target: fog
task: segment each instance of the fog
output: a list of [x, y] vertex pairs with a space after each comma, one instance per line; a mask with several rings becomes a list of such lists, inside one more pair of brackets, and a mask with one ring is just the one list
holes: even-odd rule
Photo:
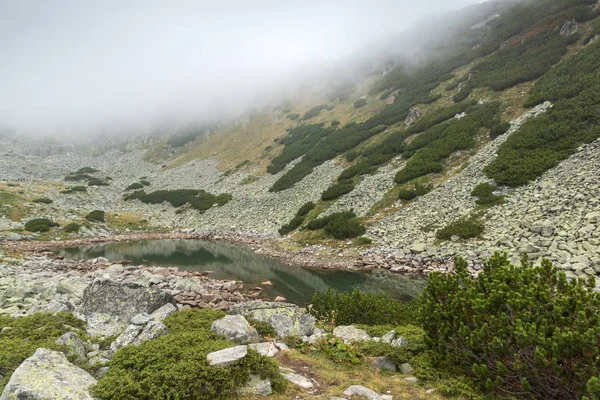
[[426, 15], [443, 13], [480, 1], [434, 0], [425, 1], [383, 0], [304, 0], [300, 1], [240, 0], [207, 1], [203, 0], [103, 0], [0, 0], [0, 125], [27, 134], [82, 136], [102, 132], [142, 132], [165, 126], [235, 117], [262, 105], [271, 104], [291, 95], [308, 80], [384, 39], [409, 29]]

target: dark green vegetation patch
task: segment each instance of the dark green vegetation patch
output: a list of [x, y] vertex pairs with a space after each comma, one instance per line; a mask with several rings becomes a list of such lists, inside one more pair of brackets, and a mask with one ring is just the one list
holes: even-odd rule
[[246, 358], [225, 367], [210, 367], [205, 359], [209, 353], [235, 346], [231, 341], [217, 337], [210, 329], [211, 323], [225, 315], [223, 312], [212, 310], [183, 310], [169, 316], [164, 322], [170, 330], [168, 334], [158, 339], [145, 342], [138, 346], [128, 346], [118, 351], [113, 358], [108, 375], [100, 381], [94, 390], [94, 394], [101, 399], [112, 400], [146, 399], [151, 400], [167, 399], [194, 400], [230, 399], [247, 382], [251, 374], [270, 379], [275, 393], [286, 387], [275, 362], [249, 349]]
[[323, 229], [328, 236], [337, 239], [346, 239], [358, 237], [364, 234], [366, 231], [360, 220], [353, 211], [345, 211], [336, 213], [310, 221], [305, 227], [309, 230], [316, 230]]
[[139, 190], [123, 197], [125, 201], [137, 199], [147, 204], [159, 204], [165, 202], [170, 203], [173, 207], [177, 208], [187, 204], [191, 207], [203, 213], [215, 205], [222, 206], [231, 200], [232, 196], [228, 194], [213, 195], [203, 190], [184, 189], [178, 190], [161, 190], [149, 193], [147, 194], [144, 190]]
[[35, 203], [49, 204], [53, 203], [53, 200], [49, 198], [35, 198], [37, 199], [33, 199], [32, 202]]
[[48, 232], [51, 228], [60, 226], [59, 224], [49, 219], [45, 218], [36, 218], [38, 219], [33, 219], [27, 222], [24, 227], [26, 231], [33, 232]]
[[105, 222], [105, 212], [101, 210], [94, 210], [86, 215], [85, 219], [91, 222]]
[[463, 239], [468, 239], [480, 236], [484, 231], [484, 224], [475, 216], [464, 216], [453, 222], [441, 229], [436, 234], [436, 238], [443, 240], [450, 240], [454, 236]]

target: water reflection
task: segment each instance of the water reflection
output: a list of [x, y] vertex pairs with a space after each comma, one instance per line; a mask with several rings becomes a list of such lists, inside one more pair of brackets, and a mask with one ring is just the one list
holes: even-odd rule
[[323, 291], [330, 287], [342, 291], [350, 291], [356, 288], [369, 291], [382, 291], [402, 300], [410, 300], [419, 294], [425, 286], [425, 280], [386, 273], [363, 273], [347, 271], [331, 271], [312, 269], [286, 265], [275, 259], [256, 254], [248, 248], [227, 243], [190, 240], [151, 240], [145, 241], [96, 244], [61, 250], [61, 254], [70, 259], [86, 259], [98, 257], [105, 257], [112, 261], [129, 260], [136, 264], [143, 264], [167, 267], [178, 267], [183, 270], [204, 271], [213, 271], [212, 277], [219, 279], [230, 279], [241, 280], [248, 286], [256, 286], [269, 279], [274, 285], [264, 287], [266, 297], [283, 296], [292, 302], [303, 305], [308, 303], [314, 291]]

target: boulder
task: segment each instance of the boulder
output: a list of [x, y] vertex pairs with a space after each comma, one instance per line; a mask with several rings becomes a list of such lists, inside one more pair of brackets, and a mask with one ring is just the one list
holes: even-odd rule
[[408, 363], [404, 363], [399, 366], [399, 368], [401, 373], [404, 374], [410, 374], [414, 373], [414, 368]]
[[[110, 329], [114, 331], [115, 326], [103, 327], [106, 323], [126, 326], [135, 315], [142, 313], [150, 314], [167, 304], [175, 305], [175, 301], [169, 293], [157, 289], [144, 287], [134, 283], [120, 283], [106, 279], [98, 279], [84, 289], [80, 312], [85, 316], [92, 331], [97, 334], [111, 335], [104, 329]], [[112, 321], [113, 317], [117, 320]]]
[[369, 400], [382, 400], [381, 396], [372, 390], [360, 385], [354, 385], [347, 388], [343, 393], [345, 396], [349, 397], [356, 396], [365, 398]]
[[240, 395], [269, 396], [272, 392], [272, 387], [270, 379], [261, 379], [260, 376], [255, 375], [251, 375], [250, 379], [243, 388], [238, 390], [238, 394]]
[[388, 356], [382, 356], [378, 357], [368, 357], [367, 361], [373, 370], [384, 370], [394, 372], [396, 372], [396, 365], [392, 358]]
[[150, 315], [150, 318], [154, 320], [159, 322], [163, 322], [165, 318], [177, 311], [177, 307], [171, 303], [167, 303], [156, 310]]
[[243, 345], [233, 347], [210, 353], [207, 356], [207, 361], [210, 366], [219, 367], [226, 366], [242, 359], [247, 355], [247, 346]]
[[258, 352], [260, 355], [265, 356], [270, 358], [274, 357], [278, 354], [280, 350], [277, 344], [270, 342], [259, 343], [249, 344], [248, 347]]
[[285, 372], [281, 374], [284, 378], [295, 385], [300, 387], [304, 389], [311, 389], [314, 387], [314, 383], [305, 377], [292, 372]]
[[234, 315], [238, 314], [258, 320], [270, 323], [276, 331], [277, 337], [282, 338], [289, 336], [296, 336], [300, 337], [312, 335], [314, 329], [315, 319], [313, 316], [302, 312], [297, 305], [289, 303], [275, 302], [250, 301], [243, 303], [239, 303], [232, 305], [230, 313]]
[[75, 359], [79, 362], [85, 361], [86, 357], [86, 348], [85, 344], [81, 338], [77, 334], [73, 332], [67, 332], [54, 342], [59, 345], [64, 345], [67, 349], [67, 356], [76, 358]]
[[33, 355], [27, 359], [16, 369], [1, 395], [0, 400], [15, 400], [19, 399], [38, 400], [70, 399], [77, 400], [94, 400], [89, 392], [89, 388], [98, 382], [87, 372], [71, 364], [61, 352], [40, 348]]
[[338, 337], [344, 340], [344, 342], [349, 343], [370, 340], [371, 338], [365, 330], [357, 328], [352, 325], [347, 326], [339, 326], [333, 329], [333, 335]]
[[242, 344], [257, 343], [261, 341], [261, 338], [255, 328], [250, 325], [244, 316], [240, 315], [228, 315], [223, 318], [212, 323], [211, 330], [218, 335], [226, 337], [231, 340]]
[[130, 345], [138, 345], [146, 341], [156, 339], [168, 333], [167, 327], [161, 322], [153, 321], [149, 321], [145, 326], [132, 324], [128, 326], [125, 330], [116, 340], [111, 343], [111, 350], [116, 351], [123, 347]]

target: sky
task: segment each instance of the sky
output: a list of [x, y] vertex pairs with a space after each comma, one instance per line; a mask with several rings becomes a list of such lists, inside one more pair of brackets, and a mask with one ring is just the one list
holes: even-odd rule
[[0, 0], [0, 125], [28, 134], [84, 135], [101, 131], [140, 131], [165, 122], [199, 120], [238, 114], [292, 90], [301, 78], [311, 71], [317, 71], [391, 34], [404, 31], [425, 15], [438, 14], [480, 1], [474, 0], [369, 0], [301, 0], [221, 0], [217, 1], [195, 0]]

